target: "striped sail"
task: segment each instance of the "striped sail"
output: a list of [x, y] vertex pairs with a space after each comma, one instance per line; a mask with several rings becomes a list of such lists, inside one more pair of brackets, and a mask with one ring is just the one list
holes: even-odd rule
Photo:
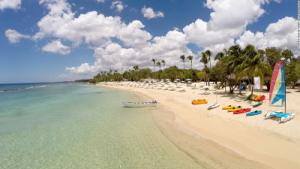
[[282, 61], [280, 61], [276, 63], [273, 73], [271, 83], [269, 96], [270, 100], [270, 104], [273, 105], [274, 105], [280, 101], [281, 101], [281, 105], [282, 104], [286, 102], [285, 85], [285, 77], [284, 62]]

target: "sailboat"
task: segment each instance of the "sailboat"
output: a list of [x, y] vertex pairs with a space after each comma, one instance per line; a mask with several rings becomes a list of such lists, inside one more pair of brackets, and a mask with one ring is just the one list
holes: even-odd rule
[[285, 107], [284, 112], [269, 112], [265, 115], [265, 119], [267, 119], [274, 118], [279, 119], [279, 123], [287, 122], [295, 117], [295, 114], [286, 112], [287, 103], [286, 102], [286, 84], [285, 77], [284, 62], [285, 61], [281, 60], [276, 63], [276, 64], [273, 72], [270, 89], [269, 95], [270, 101], [270, 105], [273, 106], [280, 104]]
[[218, 97], [216, 93], [216, 102], [213, 104], [209, 106], [208, 107], [207, 109], [209, 110], [217, 108], [221, 105], [219, 104], [218, 103]]

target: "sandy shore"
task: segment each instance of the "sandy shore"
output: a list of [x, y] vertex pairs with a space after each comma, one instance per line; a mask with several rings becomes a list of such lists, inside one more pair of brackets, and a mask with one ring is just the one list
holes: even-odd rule
[[[288, 111], [296, 113], [296, 118], [284, 124], [280, 124], [276, 121], [272, 120], [264, 120], [263, 115], [252, 117], [245, 117], [245, 115], [234, 115], [222, 110], [222, 106], [230, 105], [240, 105], [244, 107], [251, 107], [246, 101], [238, 102], [235, 97], [225, 95], [223, 90], [218, 91], [218, 102], [222, 105], [218, 108], [210, 111], [207, 110], [207, 105], [195, 106], [191, 104], [192, 99], [205, 98], [211, 104], [215, 102], [216, 98], [216, 94], [204, 95], [198, 94], [204, 91], [183, 85], [175, 91], [169, 91], [160, 85], [149, 86], [145, 85], [124, 82], [120, 83], [102, 83], [97, 85], [134, 92], [152, 99], [158, 100], [161, 104], [153, 115], [164, 133], [181, 149], [203, 164], [207, 164], [204, 168], [239, 168], [246, 169], [251, 168], [300, 169], [300, 119], [297, 114], [300, 110], [300, 93], [293, 90], [288, 90], [287, 100], [288, 104]], [[268, 100], [265, 103], [256, 109], [266, 112], [275, 108], [269, 107]], [[178, 92], [184, 89], [184, 92]], [[267, 96], [267, 93], [262, 93]]]

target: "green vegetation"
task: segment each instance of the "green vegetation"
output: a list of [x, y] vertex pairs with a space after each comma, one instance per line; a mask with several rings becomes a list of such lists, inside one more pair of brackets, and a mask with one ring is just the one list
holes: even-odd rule
[[[229, 92], [233, 93], [234, 89], [238, 87], [243, 81], [250, 85], [253, 93], [253, 77], [258, 76], [260, 77], [263, 84], [269, 89], [273, 68], [277, 62], [283, 58], [285, 59], [286, 67], [286, 78], [287, 84], [293, 88], [295, 87], [297, 82], [300, 77], [300, 59], [295, 57], [292, 51], [288, 49], [283, 50], [278, 48], [257, 49], [252, 45], [248, 45], [242, 49], [239, 45], [235, 45], [216, 54], [214, 58], [217, 63], [213, 66], [211, 65], [212, 53], [209, 49], [201, 53], [199, 62], [205, 67], [201, 70], [194, 69], [193, 65], [194, 57], [190, 55], [188, 56], [180, 55], [179, 59], [183, 65], [183, 69], [180, 69], [176, 66], [166, 67], [166, 61], [162, 60], [152, 59], [154, 71], [148, 68], [144, 68], [140, 69], [138, 65], [131, 67], [133, 68], [122, 73], [115, 71], [101, 72], [89, 81], [92, 83], [107, 81], [120, 81], [124, 80], [135, 81], [139, 81], [145, 79], [156, 79], [160, 80], [165, 79], [169, 79], [173, 81], [177, 79], [183, 80], [190, 79], [193, 81], [205, 81], [208, 86], [209, 82], [219, 82], [218, 87], [229, 87]], [[185, 63], [187, 59], [190, 63], [190, 68], [185, 70]]]

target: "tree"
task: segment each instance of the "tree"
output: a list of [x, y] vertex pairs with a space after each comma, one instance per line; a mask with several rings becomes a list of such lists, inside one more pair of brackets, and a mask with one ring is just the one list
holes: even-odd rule
[[265, 51], [265, 59], [270, 66], [271, 67], [270, 71], [266, 72], [263, 73], [265, 73], [264, 77], [265, 75], [265, 84], [267, 88], [268, 92], [270, 89], [270, 87], [272, 75], [272, 70], [277, 62], [281, 59], [281, 50], [278, 48], [272, 47], [270, 48], [266, 48]]
[[[239, 79], [246, 77], [252, 80], [255, 76], [259, 76], [264, 82], [264, 73], [265, 71], [269, 71], [271, 69], [270, 67], [264, 60], [263, 52], [258, 52], [253, 45], [247, 45], [243, 51], [243, 62], [238, 67], [237, 65], [236, 75], [237, 75]], [[252, 95], [253, 93], [254, 86], [252, 84], [252, 88], [251, 93]]]
[[165, 68], [166, 63], [165, 60], [162, 60], [161, 62], [164, 68]]
[[[226, 68], [226, 81], [225, 86], [227, 85], [229, 86], [230, 94], [232, 94], [234, 93], [234, 89], [238, 83], [238, 81], [236, 77], [237, 70], [236, 67], [243, 63], [242, 51], [241, 47], [238, 45], [234, 45], [224, 52], [226, 52], [223, 59], [222, 57], [222, 59], [223, 63]], [[226, 86], [225, 89], [226, 91]]]
[[[206, 50], [205, 53], [206, 54], [210, 65], [208, 73], [208, 82], [210, 82], [210, 76], [211, 62], [211, 56], [212, 54], [210, 50]], [[208, 83], [209, 85], [211, 84], [209, 83]]]
[[290, 62], [286, 64], [286, 83], [291, 85], [293, 89], [294, 87], [295, 89], [296, 84], [300, 77], [298, 73], [299, 73], [299, 69], [300, 65], [295, 58], [291, 58]]
[[160, 71], [161, 69], [161, 62], [159, 60], [156, 64], [159, 68]]
[[194, 56], [190, 55], [186, 58], [190, 61], [191, 65], [191, 69], [192, 69], [193, 61], [193, 57]]
[[154, 65], [154, 71], [156, 67], [156, 59], [152, 59], [152, 61]]
[[133, 66], [134, 71], [135, 70], [138, 70], [140, 68], [138, 67], [140, 66], [137, 65]]
[[215, 60], [220, 60], [224, 57], [224, 53], [222, 52], [221, 52], [217, 53], [217, 55], [215, 56]]
[[210, 70], [211, 68], [211, 56], [212, 54], [210, 50], [206, 50], [205, 53], [210, 64]]
[[292, 59], [294, 54], [293, 53], [290, 49], [286, 49], [284, 50], [283, 50], [281, 54], [284, 59], [285, 57], [285, 60], [291, 60]]
[[208, 62], [208, 58], [206, 53], [204, 51], [203, 53], [202, 51], [201, 56], [200, 62], [204, 64], [205, 77], [206, 85], [208, 84], [207, 77], [208, 71], [209, 71], [207, 67]]
[[181, 55], [180, 58], [183, 63], [183, 67], [185, 70], [185, 55]]

